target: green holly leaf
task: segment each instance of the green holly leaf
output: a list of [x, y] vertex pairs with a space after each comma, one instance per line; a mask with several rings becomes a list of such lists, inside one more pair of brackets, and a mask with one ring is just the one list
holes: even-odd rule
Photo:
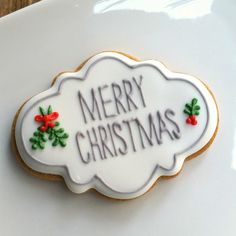
[[52, 108], [50, 104], [48, 108], [47, 114], [51, 114], [52, 112]]
[[59, 142], [62, 147], [65, 147], [66, 146], [66, 142], [64, 140], [60, 139]]
[[199, 105], [195, 105], [194, 108], [194, 110], [200, 110], [200, 106]]
[[41, 115], [45, 116], [46, 114], [47, 116], [47, 112], [41, 107], [39, 107], [39, 108]]
[[44, 149], [45, 147], [44, 143], [43, 142], [39, 142], [38, 144], [40, 149]]
[[191, 100], [191, 104], [187, 103], [185, 104], [185, 108], [183, 112], [188, 115], [190, 116], [191, 115], [198, 115], [201, 113], [199, 112], [201, 108], [199, 107], [201, 106], [197, 105], [198, 101], [196, 98], [194, 98]]
[[185, 108], [189, 110], [190, 112], [192, 110], [192, 106], [191, 105], [187, 103], [185, 106]]
[[39, 148], [40, 149], [44, 149], [44, 144], [47, 140], [46, 133], [43, 132], [38, 129], [38, 130], [33, 133], [33, 138], [32, 136], [29, 140], [32, 144], [32, 146], [31, 146], [33, 150], [35, 150]]
[[191, 115], [191, 112], [189, 110], [185, 109], [184, 108], [184, 113], [188, 115]]
[[197, 104], [198, 100], [195, 98], [193, 98], [192, 101], [192, 107], [193, 107]]
[[55, 123], [56, 128], [57, 127], [61, 124], [57, 121]]
[[55, 137], [54, 133], [50, 133], [49, 138], [49, 140], [53, 140]]
[[59, 143], [59, 141], [57, 137], [52, 144], [52, 146], [57, 146]]
[[70, 136], [66, 133], [64, 133], [62, 137], [62, 138], [66, 139]]
[[56, 131], [57, 135], [59, 133], [63, 133], [64, 131], [64, 129], [62, 128], [61, 128]]
[[46, 142], [47, 140], [46, 135], [42, 135], [41, 139], [42, 139], [43, 142]]
[[33, 137], [28, 140], [32, 143], [36, 143], [37, 141], [37, 139]]

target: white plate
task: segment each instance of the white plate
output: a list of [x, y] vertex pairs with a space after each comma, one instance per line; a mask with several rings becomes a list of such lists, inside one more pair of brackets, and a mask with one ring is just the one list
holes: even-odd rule
[[[0, 213], [1, 235], [139, 235], [164, 235], [219, 236], [223, 235], [232, 236], [236, 234], [235, 220], [236, 216], [236, 55], [236, 3], [232, 0], [225, 1], [221, 0], [159, 0], [50, 0], [45, 0], [40, 3], [8, 16], [0, 19], [0, 71], [1, 75], [0, 98], [0, 128], [1, 132], [0, 145], [1, 154], [0, 165]], [[215, 93], [221, 113], [220, 129], [216, 140], [207, 152], [195, 159], [186, 163], [183, 170], [178, 177], [168, 181], [160, 181], [156, 187], [139, 199], [123, 202], [111, 201], [91, 193], [80, 195], [72, 194], [63, 184], [41, 180], [26, 173], [17, 162], [10, 144], [10, 136], [12, 121], [16, 111], [26, 99], [48, 88], [54, 76], [62, 71], [75, 69], [79, 64], [90, 56], [105, 50], [115, 50], [125, 52], [142, 59], [159, 59], [172, 70], [191, 74], [205, 81]]]

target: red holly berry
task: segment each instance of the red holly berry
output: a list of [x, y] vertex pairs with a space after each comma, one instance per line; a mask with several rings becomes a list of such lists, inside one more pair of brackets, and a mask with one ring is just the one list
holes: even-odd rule
[[195, 119], [193, 120], [192, 120], [191, 124], [195, 126], [196, 124], [197, 126], [197, 122], [198, 123], [196, 119]]
[[197, 125], [196, 115], [195, 117], [195, 115], [192, 115], [190, 116], [191, 122], [192, 125]]
[[186, 123], [188, 124], [195, 125], [193, 126], [197, 125], [198, 121], [197, 123], [196, 116], [195, 115], [191, 115], [186, 119]]
[[187, 124], [191, 124], [192, 122], [190, 117], [189, 116], [186, 120], [186, 122]]
[[196, 116], [195, 115], [191, 115], [188, 117], [192, 120], [191, 121], [196, 119]]

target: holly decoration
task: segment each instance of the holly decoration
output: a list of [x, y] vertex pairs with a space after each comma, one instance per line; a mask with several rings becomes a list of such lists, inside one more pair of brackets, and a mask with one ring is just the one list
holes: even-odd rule
[[185, 104], [185, 108], [183, 112], [188, 115], [187, 120], [186, 118], [186, 123], [190, 125], [195, 125], [193, 126], [197, 125], [198, 121], [197, 122], [196, 115], [197, 117], [200, 113], [200, 109], [202, 108], [198, 105], [198, 100], [195, 98], [193, 98], [191, 102], [192, 103], [187, 103]]
[[48, 140], [52, 142], [52, 146], [58, 146], [65, 147], [66, 145], [66, 140], [68, 139], [69, 135], [65, 132], [63, 128], [60, 128], [60, 123], [56, 120], [59, 116], [59, 112], [53, 112], [51, 105], [50, 105], [47, 110], [46, 110], [41, 107], [39, 107], [40, 114], [36, 115], [33, 119], [37, 122], [40, 122], [41, 124], [33, 134], [33, 136], [29, 140], [32, 144], [32, 149], [37, 150], [37, 149], [41, 149], [41, 150], [45, 148], [45, 144]]

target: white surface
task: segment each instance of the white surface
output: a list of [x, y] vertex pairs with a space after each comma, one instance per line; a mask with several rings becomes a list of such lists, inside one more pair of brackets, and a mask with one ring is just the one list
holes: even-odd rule
[[[1, 134], [0, 185], [1, 189], [0, 204], [1, 235], [152, 235], [208, 235], [220, 236], [225, 235], [232, 236], [236, 234], [235, 220], [236, 216], [236, 109], [235, 87], [236, 69], [235, 17], [236, 5], [233, 0], [197, 1], [164, 1], [159, 5], [152, 1], [143, 0], [109, 1], [48, 0], [1, 19], [0, 24], [0, 61], [1, 79], [0, 124]], [[79, 196], [68, 191], [63, 184], [45, 181], [29, 176], [17, 163], [10, 144], [11, 123], [16, 111], [23, 101], [31, 96], [48, 88], [52, 79], [58, 72], [73, 69], [89, 56], [100, 51], [113, 49], [125, 52], [143, 59], [157, 58], [173, 70], [191, 74], [207, 82], [216, 94], [221, 113], [220, 130], [211, 148], [204, 154], [186, 164], [179, 176], [169, 181], [162, 181], [147, 194], [136, 200], [124, 202], [113, 202], [91, 193], [87, 193]], [[108, 8], [109, 3], [112, 7]]]
[[[73, 192], [82, 193], [92, 188], [109, 197], [124, 199], [130, 199], [142, 195], [150, 189], [160, 176], [169, 176], [176, 175], [181, 169], [185, 159], [202, 149], [209, 143], [216, 131], [218, 123], [218, 115], [216, 103], [206, 86], [196, 78], [185, 74], [171, 72], [162, 64], [155, 60], [143, 61], [135, 61], [119, 53], [109, 52], [102, 52], [89, 59], [80, 71], [60, 74], [51, 88], [33, 97], [24, 104], [17, 118], [15, 133], [17, 148], [24, 162], [35, 170], [40, 172], [59, 175], [63, 176], [67, 185]], [[46, 142], [44, 150], [33, 150], [29, 139], [40, 125], [34, 119], [35, 115], [39, 113], [39, 107], [48, 108], [49, 103], [54, 111], [60, 112], [58, 119], [62, 124], [69, 136], [66, 148], [54, 147]], [[192, 98], [196, 98], [201, 108], [196, 127], [186, 124], [186, 115], [183, 111], [185, 104], [191, 102]], [[120, 86], [120, 102], [125, 110], [117, 111], [111, 87], [113, 83]], [[99, 104], [93, 111], [95, 120], [91, 119], [85, 106], [81, 107], [78, 94], [81, 93], [88, 105]], [[151, 137], [152, 147], [148, 142], [144, 134], [140, 135], [135, 118]], [[100, 153], [95, 149], [93, 157], [87, 131], [92, 140], [98, 140]], [[127, 106], [123, 86], [126, 91], [132, 91], [130, 96], [137, 109], [131, 105]], [[106, 131], [106, 146], [111, 152], [103, 151], [100, 137], [104, 137]], [[103, 88], [100, 92], [103, 101], [111, 100], [102, 107], [102, 102], [99, 98], [98, 88]], [[96, 101], [92, 99], [91, 90], [93, 90]], [[112, 147], [112, 142], [116, 149], [117, 155]], [[164, 124], [168, 133], [163, 131]], [[123, 123], [129, 121], [129, 127]], [[108, 130], [107, 124], [110, 128], [111, 137]], [[152, 125], [150, 121], [148, 117], [152, 117]], [[98, 131], [102, 126], [103, 132]], [[85, 123], [83, 115], [87, 118]], [[123, 155], [118, 151], [122, 149]], [[149, 129], [150, 125], [155, 128]], [[126, 86], [128, 81], [130, 87]], [[122, 85], [124, 79], [126, 83]]]

